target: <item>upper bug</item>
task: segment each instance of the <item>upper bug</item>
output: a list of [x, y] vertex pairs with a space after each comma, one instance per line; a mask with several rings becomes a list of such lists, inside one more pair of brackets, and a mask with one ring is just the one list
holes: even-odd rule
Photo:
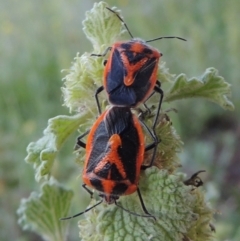
[[99, 113], [101, 112], [98, 98], [98, 94], [104, 89], [106, 90], [109, 101], [112, 105], [120, 106], [135, 107], [139, 104], [145, 102], [151, 95], [154, 91], [158, 93], [160, 97], [156, 115], [153, 125], [153, 132], [155, 132], [155, 127], [159, 114], [163, 97], [163, 92], [160, 87], [160, 83], [157, 79], [158, 63], [162, 55], [158, 50], [147, 44], [147, 43], [164, 38], [175, 38], [186, 41], [185, 39], [173, 36], [160, 37], [146, 41], [139, 39], [133, 37], [126, 24], [120, 16], [110, 8], [106, 8], [118, 17], [121, 22], [123, 23], [132, 39], [128, 41], [122, 41], [114, 43], [111, 47], [107, 48], [103, 54], [91, 54], [94, 56], [105, 56], [109, 50], [110, 52], [109, 56], [105, 64], [103, 78], [103, 86], [97, 89], [95, 96], [97, 102]]

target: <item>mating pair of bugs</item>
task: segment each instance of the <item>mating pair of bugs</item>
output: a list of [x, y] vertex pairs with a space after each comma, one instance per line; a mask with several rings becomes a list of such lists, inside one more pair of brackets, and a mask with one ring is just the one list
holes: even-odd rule
[[[100, 55], [92, 54], [92, 56], [104, 57], [110, 50], [110, 55], [107, 61], [104, 62], [103, 86], [97, 89], [95, 96], [98, 109], [100, 116], [93, 125], [90, 131], [78, 137], [77, 146], [82, 147], [86, 149], [86, 158], [83, 173], [83, 187], [92, 197], [93, 193], [88, 187], [92, 188], [99, 191], [101, 199], [98, 203], [82, 212], [70, 217], [62, 218], [61, 220], [71, 219], [88, 211], [105, 201], [109, 204], [114, 204], [132, 214], [138, 216], [156, 218], [148, 212], [146, 208], [138, 186], [140, 175], [140, 171], [152, 166], [159, 141], [156, 134], [155, 130], [163, 98], [163, 92], [157, 79], [158, 64], [162, 54], [156, 49], [146, 43], [165, 38], [175, 38], [186, 41], [185, 39], [173, 36], [161, 37], [147, 41], [134, 38], [122, 18], [115, 12], [111, 8], [106, 8], [110, 11], [122, 22], [130, 35], [132, 39], [128, 41], [114, 43], [112, 47], [107, 48], [105, 52]], [[145, 103], [150, 96], [155, 92], [159, 94], [159, 102], [151, 130], [131, 112], [131, 108], [138, 106], [141, 103]], [[145, 215], [137, 214], [130, 211], [121, 206], [117, 201], [121, 195], [128, 195], [133, 193], [137, 191], [141, 205]], [[98, 94], [105, 89], [107, 93], [109, 101], [112, 105], [110, 109], [101, 114], [101, 110], [99, 102]], [[145, 147], [144, 135], [141, 125], [143, 125], [154, 141]], [[144, 152], [153, 149], [151, 160], [148, 165], [143, 165], [144, 157]], [[88, 134], [86, 145], [81, 139]]]

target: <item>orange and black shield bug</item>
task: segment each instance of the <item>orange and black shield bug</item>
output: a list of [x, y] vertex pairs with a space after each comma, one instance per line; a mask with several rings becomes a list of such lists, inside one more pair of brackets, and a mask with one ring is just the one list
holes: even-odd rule
[[[104, 201], [109, 204], [114, 204], [128, 212], [137, 216], [148, 217], [154, 218], [147, 210], [144, 204], [138, 185], [145, 152], [156, 147], [155, 141], [146, 147], [145, 146], [144, 136], [140, 121], [138, 119], [131, 111], [130, 107], [118, 107], [114, 106], [106, 111], [97, 119], [88, 135], [86, 144], [81, 140], [85, 134], [79, 137], [77, 142], [77, 146], [86, 148], [86, 157], [82, 176], [83, 180], [83, 186], [90, 194], [92, 197], [92, 192], [87, 186], [98, 191], [102, 200], [95, 205], [76, 215], [64, 219], [69, 219], [80, 215], [90, 210]], [[146, 215], [137, 214], [123, 208], [117, 201], [121, 195], [129, 195], [137, 191], [141, 205]]]
[[161, 37], [146, 41], [139, 39], [133, 37], [126, 24], [120, 16], [110, 8], [106, 8], [114, 14], [115, 14], [124, 25], [132, 39], [129, 41], [123, 41], [114, 43], [111, 47], [107, 48], [103, 54], [92, 54], [92, 56], [105, 56], [109, 50], [110, 54], [108, 58], [105, 62], [105, 65], [103, 79], [103, 86], [97, 89], [95, 96], [98, 106], [99, 113], [101, 112], [98, 98], [98, 94], [104, 89], [106, 90], [108, 96], [109, 102], [113, 105], [119, 106], [136, 107], [138, 104], [143, 103], [156, 91], [159, 95], [159, 102], [152, 129], [155, 135], [155, 128], [159, 115], [164, 93], [160, 87], [160, 83], [157, 79], [158, 64], [162, 54], [156, 49], [147, 44], [149, 42], [164, 38], [175, 38], [186, 41], [185, 39], [179, 37], [171, 36]]

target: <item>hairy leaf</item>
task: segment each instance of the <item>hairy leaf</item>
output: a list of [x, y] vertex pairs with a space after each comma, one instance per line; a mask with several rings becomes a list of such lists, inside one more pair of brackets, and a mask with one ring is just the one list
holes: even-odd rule
[[18, 222], [22, 226], [24, 230], [30, 230], [35, 232], [41, 235], [45, 240], [50, 241], [64, 241], [66, 237], [67, 222], [60, 222], [59, 218], [65, 217], [68, 213], [70, 207], [70, 203], [73, 196], [73, 192], [64, 188], [55, 181], [51, 181], [50, 183], [44, 183], [41, 189], [41, 193], [32, 192], [28, 199], [22, 199], [20, 206], [17, 211], [19, 218]]
[[[99, 2], [101, 3], [95, 3], [93, 7], [90, 11], [86, 12], [86, 18], [83, 22], [83, 29], [87, 37], [91, 42], [95, 51], [104, 51], [103, 46], [107, 47], [111, 45], [121, 34], [123, 30], [122, 29], [122, 25], [121, 21], [117, 18], [118, 17], [105, 7], [109, 7], [108, 4], [104, 2]], [[113, 8], [115, 12], [119, 12], [120, 11], [115, 9], [117, 8]]]
[[25, 160], [28, 163], [32, 164], [35, 171], [35, 177], [38, 182], [44, 177], [46, 178], [48, 174], [50, 174], [51, 169], [54, 161], [58, 152], [68, 137], [78, 129], [80, 124], [84, 123], [87, 118], [86, 113], [85, 115], [65, 116], [58, 116], [49, 120], [47, 128], [43, 132], [44, 136], [37, 141], [36, 142], [32, 142], [28, 145], [27, 150], [28, 154]]
[[204, 98], [216, 103], [225, 109], [229, 110], [233, 110], [234, 106], [232, 102], [227, 97], [231, 95], [231, 85], [225, 81], [222, 77], [218, 75], [218, 71], [214, 68], [208, 68], [202, 76], [198, 77], [188, 78], [185, 74], [181, 74], [177, 76], [170, 90], [166, 92], [164, 100], [168, 102], [185, 98], [199, 97]]
[[[192, 190], [192, 187], [183, 185], [183, 175], [179, 174], [169, 175], [166, 170], [160, 170], [156, 168], [149, 168], [142, 176], [140, 182], [140, 188], [144, 202], [148, 211], [156, 217], [156, 221], [152, 218], [134, 216], [114, 205], [106, 205], [102, 204], [85, 214], [85, 220], [79, 220], [80, 236], [83, 241], [97, 240], [102, 241], [119, 240], [136, 240], [171, 241], [182, 241], [184, 236], [193, 237], [195, 241], [204, 241], [211, 240], [211, 229], [209, 225], [213, 212], [204, 202], [199, 202], [198, 199], [204, 200], [203, 193], [198, 189]], [[144, 215], [138, 197], [136, 193], [119, 199], [119, 204], [125, 208], [135, 213]], [[94, 200], [91, 204], [92, 206], [95, 202]], [[198, 228], [195, 227], [198, 223]]]

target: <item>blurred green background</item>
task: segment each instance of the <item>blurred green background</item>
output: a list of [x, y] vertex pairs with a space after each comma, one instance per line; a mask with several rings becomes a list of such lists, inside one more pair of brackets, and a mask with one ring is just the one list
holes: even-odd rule
[[[149, 1], [141, 0], [108, 0], [109, 6], [116, 6], [122, 10], [122, 14], [134, 36], [149, 39], [161, 36], [174, 35], [183, 37], [187, 39], [187, 43], [175, 40], [163, 40], [152, 43], [163, 53], [162, 61], [166, 61], [171, 73], [185, 73], [189, 76], [197, 76], [202, 74], [207, 67], [215, 67], [224, 78], [233, 85], [233, 94], [232, 98], [236, 108], [235, 112], [225, 111], [216, 105], [203, 100], [183, 100], [178, 103], [164, 104], [163, 109], [174, 107], [178, 109], [178, 113], [170, 113], [173, 123], [185, 143], [183, 152], [180, 156], [182, 165], [181, 171], [191, 174], [204, 168], [208, 173], [200, 175], [205, 183], [206, 198], [216, 210], [215, 221], [217, 239], [231, 241], [240, 240], [240, 135], [240, 127], [238, 121], [240, 113], [239, 77], [240, 31], [240, 2], [236, 0], [203, 0], [199, 1], [181, 0], [153, 0]], [[33, 1], [27, 0], [18, 1], [10, 0], [1, 0], [0, 17], [0, 137], [0, 240], [19, 240], [23, 241], [42, 240], [40, 236], [30, 232], [21, 230], [17, 223], [16, 211], [22, 198], [27, 198], [32, 190], [38, 190], [39, 186], [34, 180], [34, 175], [32, 167], [24, 162], [25, 150], [29, 142], [35, 141], [42, 136], [42, 131], [47, 125], [47, 119], [60, 114], [68, 114], [68, 110], [62, 106], [61, 79], [65, 76], [60, 70], [69, 68], [71, 62], [78, 52], [92, 51], [91, 46], [83, 33], [81, 23], [85, 16], [85, 11], [92, 8], [94, 1], [88, 0], [70, 0]], [[76, 168], [72, 153], [75, 137], [74, 135], [59, 155], [59, 162], [55, 163], [53, 174], [57, 178], [80, 192], [79, 196], [74, 199], [75, 204], [73, 210], [80, 211], [84, 206], [81, 202], [82, 192], [79, 181], [76, 177], [80, 172]], [[69, 235], [69, 240], [78, 240], [78, 231], [75, 220], [70, 223], [71, 229]], [[84, 197], [85, 202], [90, 199]]]

